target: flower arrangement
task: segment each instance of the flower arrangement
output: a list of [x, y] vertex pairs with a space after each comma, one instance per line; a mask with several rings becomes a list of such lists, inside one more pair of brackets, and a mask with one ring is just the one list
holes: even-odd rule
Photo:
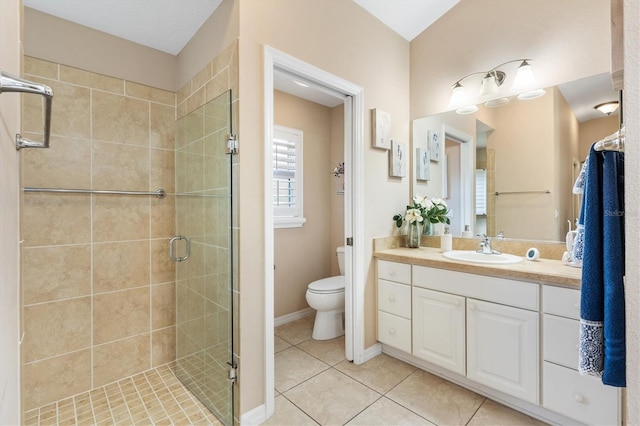
[[344, 166], [344, 162], [340, 162], [332, 171], [333, 175], [338, 178], [339, 178], [345, 173]]
[[405, 221], [410, 224], [433, 223], [431, 224], [441, 223], [450, 224], [450, 218], [446, 216], [449, 212], [448, 206], [444, 200], [440, 198], [430, 198], [417, 195], [412, 200], [413, 205], [407, 205], [406, 210], [404, 214], [397, 214], [392, 217], [396, 223], [397, 227], [401, 227]]

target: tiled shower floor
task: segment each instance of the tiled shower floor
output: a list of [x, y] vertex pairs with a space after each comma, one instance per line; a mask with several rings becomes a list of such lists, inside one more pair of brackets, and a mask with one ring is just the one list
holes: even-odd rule
[[215, 416], [187, 390], [174, 374], [175, 365], [169, 364], [78, 395], [26, 412], [24, 418], [24, 425], [152, 425], [222, 425]]

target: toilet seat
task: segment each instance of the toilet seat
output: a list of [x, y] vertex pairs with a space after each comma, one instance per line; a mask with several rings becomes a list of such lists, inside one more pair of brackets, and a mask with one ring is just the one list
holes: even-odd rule
[[308, 291], [319, 294], [328, 294], [344, 292], [345, 288], [345, 280], [343, 275], [339, 275], [341, 276], [337, 276], [321, 279], [313, 282], [308, 285]]

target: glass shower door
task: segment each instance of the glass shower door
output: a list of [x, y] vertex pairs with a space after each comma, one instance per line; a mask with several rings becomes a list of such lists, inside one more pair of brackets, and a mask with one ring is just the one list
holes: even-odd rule
[[227, 153], [227, 140], [231, 130], [231, 93], [227, 92], [178, 120], [176, 124], [176, 234], [179, 238], [174, 243], [174, 255], [177, 259], [176, 272], [176, 375], [204, 405], [226, 425], [233, 425], [233, 382], [229, 378], [229, 367], [233, 360], [232, 247], [231, 219], [232, 199], [231, 171], [232, 155]]

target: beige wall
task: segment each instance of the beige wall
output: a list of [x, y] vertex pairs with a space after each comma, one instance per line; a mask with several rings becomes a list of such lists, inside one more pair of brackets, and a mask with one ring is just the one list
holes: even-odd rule
[[[345, 203], [344, 198], [344, 194], [339, 194], [337, 188], [341, 188], [344, 183], [344, 177], [337, 178], [332, 177], [330, 193], [331, 228], [331, 238], [330, 247], [337, 247], [345, 245], [344, 218], [344, 209]], [[331, 143], [330, 166], [331, 170], [340, 163], [344, 162], [344, 106], [340, 105], [331, 109]], [[337, 259], [337, 256], [331, 256], [331, 275], [338, 275], [340, 272]]]
[[615, 132], [619, 129], [619, 115], [614, 115], [590, 120], [579, 124], [579, 136], [578, 159], [583, 162], [588, 156], [591, 146], [597, 141]]
[[[240, 135], [243, 146], [241, 153], [243, 164], [241, 171], [240, 212], [241, 232], [240, 243], [240, 271], [242, 292], [248, 291], [251, 296], [241, 299], [242, 348], [250, 353], [263, 353], [265, 345], [263, 328], [264, 300], [263, 222], [256, 218], [255, 206], [264, 202], [263, 175], [264, 166], [263, 147], [263, 90], [262, 51], [264, 44], [273, 47], [363, 87], [365, 92], [364, 155], [364, 206], [367, 218], [355, 218], [364, 222], [364, 252], [366, 281], [354, 284], [365, 289], [365, 317], [366, 325], [365, 348], [376, 342], [375, 323], [374, 268], [371, 241], [373, 237], [389, 235], [395, 232], [392, 217], [398, 208], [406, 203], [409, 197], [408, 179], [388, 179], [388, 152], [370, 148], [370, 109], [379, 108], [390, 113], [392, 118], [391, 137], [395, 140], [409, 142], [409, 44], [351, 0], [340, 0], [325, 2], [292, 0], [270, 1], [240, 1], [240, 83], [243, 96], [240, 112]], [[264, 403], [264, 362], [262, 357], [243, 358], [243, 385], [252, 388], [242, 392], [241, 411], [246, 412]]]
[[[609, 71], [610, 67], [610, 21], [609, 0], [560, 1], [552, 0], [463, 0], [411, 42], [411, 117], [416, 118], [434, 114], [446, 110], [454, 82], [469, 73], [486, 70], [508, 60], [523, 58], [533, 58], [532, 64], [540, 87], [546, 87]], [[509, 74], [500, 91], [508, 95], [511, 82], [509, 75], [513, 76], [518, 64], [514, 63], [504, 68]], [[479, 80], [469, 79], [467, 85], [475, 84], [474, 89], [479, 91]]]
[[[21, 424], [20, 395], [20, 349], [19, 345], [21, 326], [20, 286], [19, 209], [19, 154], [15, 147], [15, 135], [20, 132], [20, 95], [13, 93], [7, 93], [0, 96], [0, 181], [0, 277], [0, 390], [0, 424]], [[0, 6], [0, 69], [15, 75], [21, 75], [22, 55], [20, 43], [22, 15], [20, 1], [1, 1]]]
[[196, 33], [178, 55], [177, 60], [177, 87], [182, 87], [213, 59], [218, 56], [239, 37], [239, 2], [235, 0], [223, 0], [221, 4]]
[[144, 46], [59, 18], [25, 7], [25, 32], [24, 47], [26, 55], [134, 82], [175, 92], [177, 88], [177, 58], [173, 55]]
[[[173, 195], [163, 199], [127, 196], [102, 196], [29, 193], [24, 195], [22, 210], [24, 247], [23, 252], [23, 292], [25, 339], [23, 344], [24, 370], [24, 409], [28, 410], [90, 389], [174, 360], [175, 320], [174, 315], [175, 267], [165, 254], [170, 236], [174, 236]], [[171, 195], [174, 191], [174, 146], [175, 94], [170, 92], [49, 62], [27, 57], [25, 61], [25, 77], [50, 86], [54, 92], [51, 147], [46, 150], [24, 150], [22, 160], [24, 186], [148, 191], [163, 188]], [[42, 132], [40, 99], [24, 97], [23, 134]]]
[[625, 151], [626, 163], [634, 166], [626, 167], [625, 174], [625, 225], [626, 257], [625, 266], [626, 280], [625, 291], [627, 354], [627, 424], [632, 425], [640, 424], [640, 371], [637, 367], [640, 363], [640, 292], [638, 284], [640, 280], [640, 218], [640, 195], [638, 191], [640, 187], [640, 154], [640, 105], [637, 101], [640, 97], [640, 58], [637, 54], [640, 49], [640, 1], [624, 1], [624, 27], [625, 31], [624, 44], [624, 72], [625, 76], [624, 89], [624, 119], [626, 130], [626, 147]]
[[313, 281], [330, 276], [332, 259], [335, 255], [335, 249], [330, 248], [331, 238], [331, 199], [332, 181], [330, 157], [331, 143], [332, 116], [330, 108], [275, 90], [274, 95], [274, 124], [297, 129], [303, 131], [304, 205], [304, 215], [306, 222], [302, 227], [274, 229], [274, 315], [277, 317], [308, 308], [305, 296], [308, 284]]

